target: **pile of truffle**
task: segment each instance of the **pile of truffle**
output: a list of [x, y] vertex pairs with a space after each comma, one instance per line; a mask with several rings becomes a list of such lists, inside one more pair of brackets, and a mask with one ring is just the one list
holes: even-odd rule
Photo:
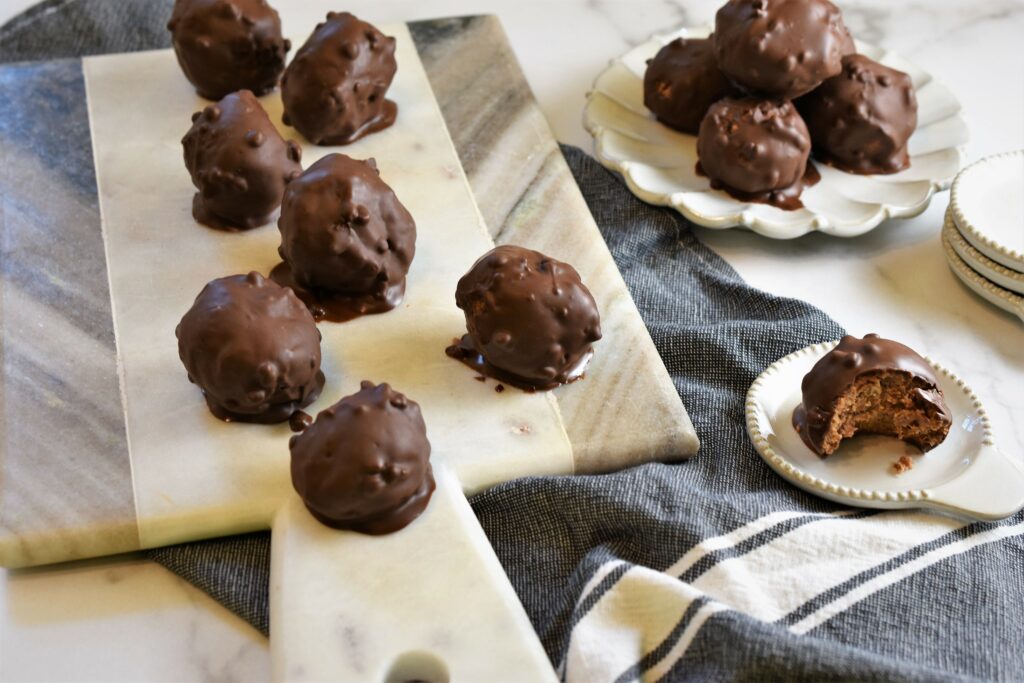
[[910, 76], [856, 53], [854, 42], [837, 7], [827, 0], [729, 0], [716, 14], [714, 34], [705, 39], [677, 39], [665, 45], [649, 63], [644, 80], [644, 103], [664, 125], [697, 136], [698, 172], [707, 175], [715, 186], [744, 201], [758, 201], [789, 209], [800, 208], [800, 191], [818, 180], [810, 155], [841, 170], [861, 174], [891, 174], [909, 167], [907, 143], [917, 124], [916, 98]]
[[[293, 126], [315, 145], [342, 145], [392, 125], [398, 106], [384, 97], [396, 72], [395, 40], [348, 13], [328, 13], [285, 70], [289, 41], [282, 38], [279, 16], [264, 0], [177, 0], [168, 26], [182, 71], [203, 97], [219, 100], [193, 115], [191, 127], [182, 140], [185, 163], [194, 184], [193, 215], [201, 223], [218, 229], [243, 230], [266, 225], [279, 209], [280, 262], [267, 277], [255, 272], [218, 278], [206, 284], [176, 329], [179, 355], [191, 381], [199, 387], [211, 412], [222, 420], [271, 424], [288, 421], [298, 434], [290, 440], [293, 484], [314, 516], [327, 525], [377, 534], [400, 530], [424, 510], [434, 489], [426, 429], [418, 404], [385, 384], [362, 383], [360, 391], [321, 411], [315, 421], [301, 411], [317, 399], [325, 385], [318, 320], [342, 322], [358, 316], [392, 310], [401, 302], [415, 251], [416, 227], [414, 219], [380, 175], [376, 162], [331, 152], [303, 171], [300, 146], [283, 138], [256, 97], [281, 85], [284, 124]], [[480, 372], [529, 390], [552, 388], [581, 378], [601, 333], [597, 305], [573, 267], [534, 251], [505, 245], [483, 256], [459, 283], [455, 301], [465, 312], [468, 334], [447, 352]]]

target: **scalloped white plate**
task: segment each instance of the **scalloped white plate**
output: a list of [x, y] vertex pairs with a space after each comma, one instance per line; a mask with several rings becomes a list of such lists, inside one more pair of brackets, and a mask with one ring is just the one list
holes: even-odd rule
[[[972, 519], [992, 520], [1006, 518], [1024, 507], [1024, 468], [995, 449], [987, 415], [980, 401], [963, 381], [930, 359], [954, 421], [945, 441], [927, 454], [888, 436], [860, 436], [845, 441], [830, 457], [822, 459], [805, 445], [791, 423], [792, 412], [801, 400], [801, 380], [814, 363], [837, 344], [838, 340], [806, 347], [783, 358], [767, 368], [753, 383], [746, 398], [747, 430], [757, 451], [778, 474], [806, 491], [843, 504], [875, 508], [929, 508]], [[905, 454], [913, 459], [913, 468], [899, 475], [893, 473], [892, 464]]]
[[942, 238], [948, 243], [962, 260], [980, 275], [989, 280], [994, 284], [1018, 294], [1024, 295], [1024, 273], [1010, 269], [990, 259], [972, 246], [958, 229], [951, 210], [947, 210], [942, 232]]
[[950, 211], [957, 226], [966, 240], [986, 257], [1009, 269], [1024, 274], [1024, 149], [984, 158], [970, 165], [959, 174], [952, 185], [950, 200]]
[[999, 286], [978, 273], [959, 256], [950, 240], [943, 234], [942, 242], [947, 261], [954, 275], [966, 286], [978, 295], [990, 303], [1017, 316], [1024, 322], [1024, 296]]
[[595, 154], [605, 167], [620, 173], [633, 193], [645, 202], [673, 207], [689, 220], [710, 229], [743, 226], [770, 238], [791, 239], [815, 230], [836, 236], [850, 237], [866, 233], [887, 218], [910, 218], [924, 211], [934, 193], [947, 189], [964, 163], [964, 148], [970, 136], [959, 103], [952, 93], [926, 73], [892, 53], [857, 41], [858, 52], [910, 74], [918, 97], [918, 127], [909, 142], [911, 167], [894, 175], [865, 176], [845, 173], [818, 162], [822, 181], [802, 194], [803, 209], [788, 212], [765, 204], [742, 202], [710, 187], [709, 179], [696, 175], [696, 137], [678, 132], [658, 122], [643, 104], [642, 82], [647, 59], [653, 57], [662, 45], [678, 37], [707, 37], [710, 27], [688, 28], [654, 37], [614, 61], [596, 80], [584, 110], [584, 126], [595, 139]]

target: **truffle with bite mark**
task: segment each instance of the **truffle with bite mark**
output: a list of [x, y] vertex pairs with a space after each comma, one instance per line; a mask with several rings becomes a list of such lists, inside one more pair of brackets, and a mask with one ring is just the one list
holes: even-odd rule
[[729, 81], [717, 66], [712, 38], [692, 39], [677, 38], [663, 46], [652, 60], [648, 62], [644, 78], [644, 104], [661, 121], [672, 128], [691, 134], [697, 134], [702, 119], [710, 106], [716, 101], [730, 94], [733, 89]]
[[419, 404], [386, 385], [363, 381], [360, 390], [321, 412], [310, 426], [290, 440], [292, 483], [313, 516], [327, 526], [377, 535], [394, 532], [406, 526], [424, 511], [435, 488], [429, 457], [431, 450]]
[[843, 170], [861, 174], [890, 174], [906, 169], [910, 163], [907, 144], [917, 125], [917, 100], [910, 77], [905, 73], [885, 66], [865, 56], [856, 54], [844, 57], [842, 72], [796, 102], [811, 134], [815, 156]]
[[466, 363], [478, 371], [510, 384], [530, 390], [549, 389], [580, 378], [593, 353], [592, 344], [602, 336], [597, 304], [573, 267], [539, 252], [504, 244], [481, 257], [459, 281], [456, 292], [456, 305], [464, 311], [468, 333], [462, 340], [448, 349], [448, 354]]
[[193, 125], [182, 139], [185, 164], [198, 191], [193, 198], [193, 215], [197, 221], [212, 227], [227, 229], [247, 229], [268, 223], [281, 203], [286, 184], [301, 173], [301, 149], [292, 141], [283, 140], [253, 93], [246, 89], [228, 95], [192, 116]]
[[285, 422], [296, 411], [312, 403], [319, 395], [325, 382], [321, 368], [320, 334], [310, 313], [293, 292], [252, 271], [247, 275], [234, 275], [213, 280], [204, 287], [175, 330], [180, 357], [192, 382], [200, 387], [212, 413], [225, 421], [268, 423]]
[[404, 292], [406, 275], [415, 254], [416, 228], [413, 218], [380, 176], [374, 160], [360, 161], [335, 152], [321, 158], [287, 186], [278, 224], [281, 235], [280, 253], [288, 272], [276, 269], [272, 276], [280, 282], [294, 284], [300, 297], [321, 313], [318, 317], [341, 321], [359, 314], [390, 310], [400, 302]]
[[701, 124], [697, 144], [700, 169], [712, 179], [713, 183], [747, 200], [765, 201], [788, 208], [787, 203], [799, 196], [808, 166], [811, 143], [807, 128], [792, 103], [767, 100], [725, 98], [712, 105]]
[[172, 43], [179, 63], [185, 75], [203, 98], [217, 100], [234, 91], [247, 89], [261, 96], [275, 88], [283, 70], [290, 42], [282, 37], [279, 14], [264, 0], [176, 0], [167, 28], [172, 33]]
[[823, 458], [834, 453], [842, 441], [859, 433], [890, 435], [927, 451], [942, 443], [951, 427], [951, 415], [932, 368], [926, 360], [905, 345], [869, 333], [862, 339], [847, 335], [815, 364], [802, 381], [802, 401], [793, 412], [793, 425], [807, 446]]
[[751, 93], [779, 99], [793, 99], [812, 90], [825, 80], [840, 73], [842, 56], [855, 50], [853, 40], [843, 21], [840, 10], [828, 0], [730, 0], [717, 11], [715, 21], [715, 47], [719, 68], [738, 86]]
[[397, 105], [385, 96], [397, 70], [395, 55], [396, 39], [384, 35], [375, 27], [346, 12], [330, 12], [325, 22], [319, 24], [289, 65], [282, 79], [282, 96], [284, 107], [284, 123], [294, 127], [313, 143], [319, 145], [343, 145], [390, 126], [397, 116]]

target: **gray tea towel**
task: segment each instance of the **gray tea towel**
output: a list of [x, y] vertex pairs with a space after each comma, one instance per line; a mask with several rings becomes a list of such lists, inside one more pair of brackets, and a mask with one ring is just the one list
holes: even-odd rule
[[[803, 345], [838, 337], [842, 328], [812, 306], [751, 289], [726, 262], [698, 241], [693, 228], [677, 214], [636, 201], [620, 180], [578, 149], [563, 148], [566, 157], [701, 437], [703, 449], [691, 461], [676, 465], [649, 464], [611, 475], [524, 479], [503, 484], [473, 498], [472, 505], [560, 675], [567, 681], [694, 680], [1024, 680], [1024, 513], [999, 523], [968, 523], [917, 512], [888, 512], [844, 509], [800, 491], [776, 476], [754, 452], [743, 427], [744, 394], [763, 367]], [[0, 62], [165, 46], [168, 0], [50, 0], [0, 30]], [[154, 550], [149, 556], [185, 577], [266, 634], [269, 534], [261, 533]]]

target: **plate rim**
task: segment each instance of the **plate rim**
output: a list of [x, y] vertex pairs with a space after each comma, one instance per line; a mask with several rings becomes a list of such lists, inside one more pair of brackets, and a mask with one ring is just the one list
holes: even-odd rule
[[1012, 270], [1024, 272], [1024, 253], [1009, 248], [990, 238], [980, 231], [965, 215], [959, 200], [959, 189], [963, 178], [989, 163], [1018, 156], [1024, 157], [1024, 149], [1017, 149], [990, 155], [977, 160], [963, 168], [957, 175], [950, 188], [950, 211], [957, 227], [969, 243], [989, 258]]
[[[1015, 271], [989, 258], [970, 244], [959, 230], [951, 211], [947, 209], [942, 231], [943, 238], [947, 240], [961, 259], [979, 274], [998, 286], [1016, 294], [1024, 296], [1024, 273]], [[1017, 290], [1003, 284], [996, 278], [1003, 278], [1022, 288]]]
[[[630, 172], [633, 161], [618, 161], [603, 153], [603, 138], [609, 129], [592, 121], [589, 112], [596, 96], [611, 99], [597, 89], [598, 82], [606, 72], [618, 64], [623, 64], [623, 57], [645, 44], [655, 42], [663, 45], [675, 38], [691, 35], [708, 35], [714, 28], [704, 24], [695, 26], [684, 26], [666, 33], [655, 33], [615, 58], [597, 75], [587, 93], [582, 119], [583, 128], [593, 137], [595, 156], [604, 167], [621, 175], [633, 195], [648, 203], [672, 208], [689, 221], [706, 228], [719, 230], [743, 227], [763, 236], [775, 239], [793, 239], [812, 232], [819, 232], [835, 237], [850, 238], [865, 234], [890, 218], [913, 218], [923, 213], [937, 193], [950, 189], [958, 174], [963, 171], [966, 157], [966, 143], [949, 148], [957, 153], [957, 173], [942, 179], [924, 179], [914, 182], [929, 182], [928, 192], [920, 202], [908, 205], [879, 203], [877, 211], [865, 220], [837, 227], [826, 214], [814, 213], [806, 221], [781, 223], [754, 216], [747, 208], [749, 203], [736, 205], [745, 207], [727, 215], [711, 217], [700, 214], [684, 204], [677, 204], [671, 200], [674, 195], [648, 192], [637, 185]], [[958, 117], [969, 134], [969, 129], [960, 100], [950, 91], [956, 101], [957, 111], [946, 118]], [[859, 42], [862, 47], [879, 47], [869, 43]], [[931, 82], [936, 80], [931, 74], [922, 70]]]
[[[908, 488], [896, 491], [885, 491], [847, 486], [824, 480], [793, 464], [770, 444], [761, 427], [761, 417], [766, 412], [761, 408], [760, 393], [768, 378], [793, 361], [810, 355], [821, 357], [837, 345], [840, 339], [805, 346], [777, 360], [762, 371], [748, 389], [745, 401], [745, 413], [747, 433], [758, 454], [773, 470], [787, 481], [811, 493], [842, 504], [883, 509], [933, 507], [951, 511], [935, 498], [935, 490], [951, 485], [976, 466], [977, 459], [968, 467], [949, 481], [933, 487]], [[982, 428], [981, 450], [995, 448], [991, 422], [986, 409], [974, 391], [956, 374], [927, 356], [923, 356], [930, 366], [953, 383], [965, 394], [980, 420]], [[962, 514], [971, 515], [971, 510], [958, 509]]]
[[986, 278], [972, 269], [966, 261], [962, 259], [946, 236], [942, 235], [941, 240], [947, 263], [954, 275], [967, 287], [987, 302], [1008, 313], [1017, 316], [1024, 323], [1024, 296], [1002, 287]]

